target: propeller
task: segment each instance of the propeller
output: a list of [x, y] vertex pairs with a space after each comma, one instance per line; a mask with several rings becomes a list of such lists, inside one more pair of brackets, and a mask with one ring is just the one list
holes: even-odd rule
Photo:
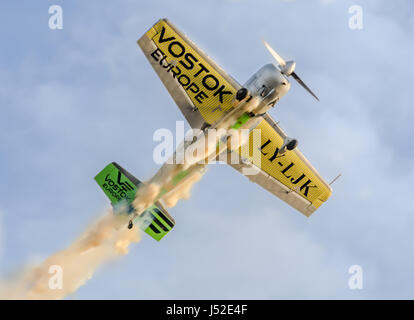
[[263, 42], [265, 46], [270, 53], [277, 62], [279, 66], [279, 68], [282, 74], [286, 76], [291, 76], [304, 88], [317, 100], [319, 101], [319, 99], [294, 71], [295, 70], [296, 62], [292, 61], [285, 61], [267, 42], [263, 40]]

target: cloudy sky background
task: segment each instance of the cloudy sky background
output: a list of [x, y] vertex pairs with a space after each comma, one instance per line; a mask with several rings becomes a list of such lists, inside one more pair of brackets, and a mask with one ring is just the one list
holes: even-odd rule
[[[328, 181], [342, 171], [343, 177], [335, 183], [333, 196], [309, 220], [229, 167], [222, 165], [211, 166], [207, 175], [193, 188], [193, 197], [170, 210], [177, 223], [175, 228], [160, 244], [145, 236], [142, 242], [132, 246], [130, 254], [99, 269], [96, 275], [72, 297], [79, 299], [108, 298], [144, 299], [171, 298], [234, 298], [257, 299], [292, 298], [413, 298], [414, 270], [413, 242], [414, 210], [411, 203], [414, 177], [412, 130], [414, 93], [412, 89], [414, 43], [412, 39], [414, 28], [413, 3], [409, 1], [283, 1], [272, 0], [152, 1], [21, 1], [0, 4], [0, 107], [0, 274], [5, 275], [29, 263], [37, 262], [67, 245], [110, 205], [92, 178], [109, 162], [116, 161], [143, 180], [150, 178], [159, 166], [153, 162], [153, 132], [159, 128], [175, 129], [175, 122], [183, 117], [136, 44], [136, 40], [159, 18], [168, 17], [237, 80], [242, 83], [262, 65], [273, 61], [261, 43], [263, 37], [285, 58], [297, 60], [297, 72], [322, 100], [319, 104], [296, 83], [271, 114], [290, 135], [298, 138], [301, 150]], [[349, 290], [348, 285], [348, 268], [355, 264], [363, 266], [364, 290]], [[363, 30], [350, 30], [348, 7], [357, 3], [363, 7]], [[48, 9], [54, 3], [63, 7], [63, 30], [50, 30]]]

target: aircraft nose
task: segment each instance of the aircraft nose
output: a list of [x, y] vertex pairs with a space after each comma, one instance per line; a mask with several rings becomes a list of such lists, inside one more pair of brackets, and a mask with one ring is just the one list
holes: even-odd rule
[[282, 96], [289, 90], [290, 86], [290, 82], [281, 74], [279, 74], [277, 78], [277, 83], [276, 90], [280, 96], [280, 97]]

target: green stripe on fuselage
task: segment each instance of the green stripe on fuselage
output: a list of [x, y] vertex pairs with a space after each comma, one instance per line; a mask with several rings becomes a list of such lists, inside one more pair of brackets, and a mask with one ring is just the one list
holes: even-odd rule
[[251, 117], [247, 112], [244, 113], [238, 118], [236, 122], [232, 127], [232, 129], [238, 129], [244, 125]]
[[183, 170], [173, 177], [172, 182], [172, 183], [174, 186], [178, 184], [178, 183], [188, 175], [189, 171], [187, 170]]

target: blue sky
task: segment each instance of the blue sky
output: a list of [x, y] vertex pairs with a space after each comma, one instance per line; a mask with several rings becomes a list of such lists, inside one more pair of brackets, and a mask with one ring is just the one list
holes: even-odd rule
[[[0, 82], [0, 147], [0, 272], [4, 275], [30, 262], [37, 262], [67, 245], [110, 205], [92, 178], [108, 163], [115, 160], [144, 181], [159, 168], [152, 160], [154, 130], [161, 128], [175, 129], [175, 122], [183, 117], [136, 44], [136, 40], [159, 18], [167, 17], [242, 84], [265, 63], [273, 62], [260, 41], [265, 38], [284, 58], [297, 60], [297, 72], [322, 100], [318, 103], [295, 83], [271, 114], [291, 136], [298, 138], [300, 149], [328, 181], [342, 171], [343, 176], [334, 186], [334, 195], [310, 219], [306, 218], [229, 167], [222, 165], [211, 166], [205, 177], [193, 188], [193, 197], [170, 210], [177, 223], [175, 228], [160, 244], [148, 238], [133, 246], [128, 255], [99, 269], [95, 276], [72, 297], [79, 299], [234, 298], [258, 299], [291, 298], [412, 298], [414, 259], [412, 253], [414, 210], [411, 206], [413, 173], [412, 150], [413, 93], [411, 60], [414, 52], [412, 36], [414, 30], [413, 3], [409, 1], [327, 1], [225, 0], [199, 1], [35, 1], [3, 2], [0, 6]], [[364, 290], [348, 289], [348, 267], [361, 264], [364, 272]], [[63, 30], [50, 30], [48, 9], [54, 3], [63, 7]], [[354, 4], [362, 5], [364, 29], [350, 30], [348, 8]]]

